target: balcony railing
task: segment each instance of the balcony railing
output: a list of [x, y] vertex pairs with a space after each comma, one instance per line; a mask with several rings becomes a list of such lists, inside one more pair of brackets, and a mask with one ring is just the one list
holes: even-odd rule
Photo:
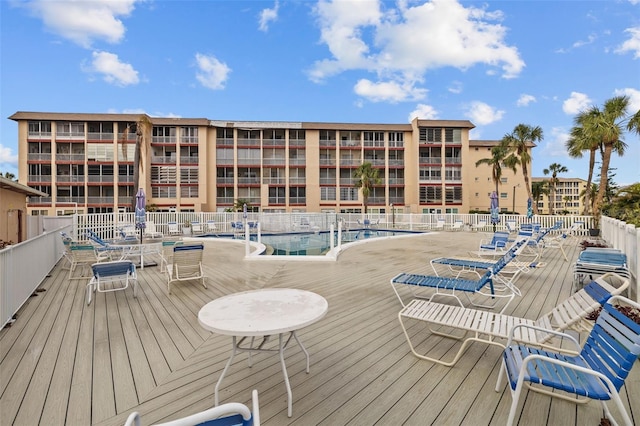
[[233, 184], [234, 182], [234, 177], [217, 177], [216, 180], [218, 184]]
[[289, 203], [292, 204], [306, 204], [306, 197], [290, 197], [289, 199]]
[[383, 159], [376, 159], [366, 158], [365, 157], [364, 162], [368, 162], [373, 165], [376, 166], [384, 166], [385, 164], [385, 160]]
[[[112, 175], [88, 175], [88, 182], [93, 183], [110, 183], [114, 182], [114, 176]], [[133, 176], [131, 179], [133, 180]]]
[[216, 197], [216, 202], [217, 204], [232, 205], [234, 204], [234, 197]]
[[167, 144], [175, 144], [177, 139], [176, 136], [152, 136], [152, 143]]
[[337, 165], [337, 161], [336, 158], [320, 158], [319, 160], [319, 164], [322, 166], [335, 166]]
[[83, 153], [69, 154], [65, 154], [57, 153], [56, 156], [56, 161], [72, 161], [83, 162], [85, 158], [85, 154]]
[[284, 204], [286, 204], [286, 198], [284, 197], [269, 197], [268, 201], [269, 205]]
[[302, 147], [306, 146], [306, 140], [304, 139], [290, 139], [289, 142], [289, 146], [292, 147]]
[[360, 165], [362, 162], [362, 160], [353, 158], [340, 158], [340, 164], [341, 166]]
[[262, 143], [263, 147], [283, 146], [287, 145], [285, 139], [263, 139]]
[[297, 185], [302, 185], [306, 183], [306, 178], [304, 177], [290, 177], [289, 182], [290, 184]]
[[240, 146], [260, 146], [260, 139], [259, 139], [258, 139], [238, 138], [237, 145]]
[[241, 177], [243, 178], [238, 178], [238, 184], [244, 185], [253, 184], [259, 184], [260, 182], [260, 178], [258, 177], [251, 177], [249, 178], [245, 177]]
[[405, 201], [404, 202], [404, 197], [389, 197], [389, 200], [390, 204], [399, 205], [403, 205]]
[[217, 139], [216, 140], [216, 146], [233, 146], [234, 144], [234, 139], [232, 138], [219, 138]]
[[61, 183], [64, 182], [85, 182], [85, 178], [84, 175], [56, 175], [56, 181]]
[[286, 179], [283, 177], [264, 177], [263, 180], [263, 184], [276, 185], [283, 185], [286, 183]]
[[289, 160], [289, 164], [293, 166], [301, 166], [306, 164], [306, 160], [303, 156], [302, 158], [290, 158]]
[[321, 178], [319, 179], [319, 183], [322, 185], [335, 185], [337, 181], [338, 180], [334, 177], [332, 178]]
[[336, 147], [336, 140], [322, 140], [322, 138], [319, 142], [319, 146], [322, 147]]
[[263, 161], [263, 165], [267, 166], [280, 165], [284, 166], [286, 164], [286, 160], [284, 157], [280, 158], [279, 157], [277, 158], [264, 158]]
[[180, 142], [184, 144], [197, 144], [198, 142], [198, 137], [196, 136], [181, 136], [180, 138]]
[[28, 161], [51, 161], [52, 156], [51, 153], [29, 153], [27, 157]]
[[404, 178], [390, 178], [386, 181], [391, 185], [395, 185], [404, 184]]
[[115, 199], [113, 196], [90, 196], [88, 197], [87, 198], [87, 203], [90, 204], [113, 204]]
[[92, 140], [113, 140], [114, 138], [114, 133], [89, 132], [87, 135], [87, 139]]
[[118, 181], [122, 183], [130, 182], [132, 183], [134, 178], [132, 177], [134, 176], [126, 175], [118, 175]]
[[349, 186], [353, 186], [354, 184], [354, 179], [352, 178], [340, 178], [339, 181], [340, 185]]
[[31, 204], [51, 204], [52, 202], [52, 197], [28, 197], [29, 201], [27, 201]]
[[50, 133], [52, 132], [28, 132], [28, 138], [31, 139], [51, 139], [52, 134]]
[[181, 164], [198, 164], [199, 162], [199, 157], [197, 156], [181, 156], [180, 159]]
[[50, 175], [28, 175], [28, 182], [51, 182], [52, 176]]
[[420, 157], [419, 162], [421, 164], [441, 164], [442, 158], [443, 157]]
[[57, 132], [56, 135], [56, 139], [84, 139], [85, 137], [85, 133], [83, 132]]
[[462, 163], [462, 159], [459, 157], [445, 157], [445, 163], [450, 164], [460, 164]]
[[238, 165], [255, 165], [259, 166], [261, 163], [261, 159], [259, 158], [238, 158]]
[[75, 203], [82, 204], [85, 202], [85, 198], [82, 196], [57, 196], [56, 199], [56, 204], [65, 203]]
[[174, 156], [152, 156], [151, 159], [152, 163], [161, 164], [176, 164], [176, 157]]
[[404, 166], [404, 159], [389, 159], [389, 166]]
[[389, 141], [389, 147], [392, 148], [403, 148], [404, 146], [404, 141]]

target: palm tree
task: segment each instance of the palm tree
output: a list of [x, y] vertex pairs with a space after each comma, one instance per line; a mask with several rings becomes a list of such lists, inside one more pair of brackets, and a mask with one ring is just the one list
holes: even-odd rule
[[[533, 127], [525, 124], [518, 124], [514, 129], [512, 133], [508, 134], [503, 137], [502, 142], [511, 152], [511, 158], [521, 166], [527, 192], [529, 198], [533, 198], [530, 184], [528, 167], [531, 162], [531, 156], [529, 152], [530, 144], [535, 144], [543, 139], [543, 130], [538, 126]], [[538, 214], [537, 202], [534, 206], [534, 213]]]
[[621, 138], [624, 132], [626, 120], [626, 129], [634, 131], [638, 131], [639, 127], [638, 113], [630, 117], [627, 116], [627, 109], [629, 105], [629, 96], [616, 96], [606, 101], [602, 110], [595, 108], [592, 114], [590, 114], [584, 124], [585, 132], [590, 135], [599, 139], [602, 146], [602, 158], [600, 178], [600, 182], [594, 205], [593, 213], [598, 223], [601, 214], [604, 199], [607, 187], [609, 168], [612, 153], [615, 152], [622, 157], [627, 146]]
[[540, 201], [543, 195], [548, 195], [549, 192], [548, 187], [548, 182], [545, 180], [541, 181], [533, 182], [531, 187], [532, 191], [532, 199], [534, 202], [534, 208], [537, 212], [537, 205]]
[[[574, 126], [570, 132], [570, 137], [565, 143], [569, 156], [573, 158], [582, 158], [583, 152], [589, 151], [589, 166], [587, 183], [587, 187], [591, 187], [595, 165], [596, 153], [599, 149], [602, 150], [601, 140], [595, 135], [589, 132], [588, 123], [591, 118], [598, 114], [597, 108], [593, 107], [588, 110], [581, 112], [574, 118]], [[588, 214], [592, 206], [590, 191], [586, 191], [585, 196], [583, 214]]]
[[134, 175], [133, 179], [134, 185], [134, 195], [132, 198], [132, 209], [135, 210], [136, 200], [135, 194], [140, 186], [140, 173], [144, 166], [143, 158], [151, 139], [152, 123], [148, 115], [142, 113], [136, 123], [128, 123], [123, 132], [121, 142], [123, 155], [126, 161], [127, 153], [127, 148], [126, 143], [129, 134], [134, 128], [136, 135], [136, 142], [134, 154]]
[[568, 206], [569, 204], [572, 200], [572, 196], [571, 196], [568, 195], [563, 197], [564, 204], [564, 208], [565, 214], [568, 214]]
[[374, 185], [380, 185], [381, 180], [378, 174], [379, 170], [372, 167], [372, 164], [368, 162], [364, 162], [353, 173], [354, 178], [358, 179], [355, 183], [355, 187], [361, 189], [363, 198], [364, 212], [366, 215], [368, 208], [368, 199]]
[[[16, 181], [16, 175], [10, 172], [5, 172], [3, 176], [5, 178], [14, 181]], [[1, 176], [2, 176], [1, 172], [0, 175]]]
[[475, 165], [477, 167], [483, 164], [489, 165], [491, 168], [492, 176], [492, 180], [495, 186], [495, 190], [496, 194], [499, 194], [499, 185], [502, 175], [502, 169], [503, 165], [516, 172], [516, 166], [513, 160], [505, 161], [508, 153], [507, 147], [502, 143], [491, 148], [491, 157], [478, 160]]
[[557, 185], [559, 181], [558, 176], [559, 173], [565, 173], [569, 170], [564, 166], [558, 163], [552, 163], [547, 170], [546, 168], [542, 171], [545, 176], [551, 173], [551, 178], [549, 181], [550, 193], [549, 214], [552, 215], [554, 214], [554, 208], [555, 204], [556, 192]]
[[593, 209], [596, 197], [597, 191], [598, 193], [598, 188], [597, 184], [592, 183], [588, 186], [579, 194], [585, 204], [588, 202], [591, 204], [589, 206], [585, 206], [585, 210]]

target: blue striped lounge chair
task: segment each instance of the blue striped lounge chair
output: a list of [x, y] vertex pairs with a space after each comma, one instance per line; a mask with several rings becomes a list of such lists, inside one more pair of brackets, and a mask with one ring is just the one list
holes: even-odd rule
[[130, 260], [123, 260], [119, 261], [112, 261], [92, 264], [93, 276], [87, 285], [86, 296], [87, 306], [91, 303], [93, 292], [107, 292], [125, 290], [132, 283], [134, 290], [134, 297], [137, 297], [137, 278], [135, 265]]
[[199, 280], [205, 289], [206, 288], [205, 277], [202, 265], [204, 246], [203, 244], [183, 244], [173, 246], [173, 254], [172, 263], [167, 265], [166, 270], [168, 281], [167, 280], [168, 293], [171, 294], [171, 284], [175, 282], [186, 281]]

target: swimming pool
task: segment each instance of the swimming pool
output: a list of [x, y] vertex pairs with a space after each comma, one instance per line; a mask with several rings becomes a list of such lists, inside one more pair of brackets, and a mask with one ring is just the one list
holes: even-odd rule
[[[265, 255], [284, 256], [322, 256], [327, 254], [331, 249], [330, 239], [331, 233], [326, 231], [315, 233], [261, 234], [261, 243], [266, 246]], [[346, 244], [376, 238], [392, 237], [402, 235], [421, 234], [422, 232], [398, 230], [361, 229], [357, 230], [342, 231], [341, 236], [341, 244]], [[230, 238], [244, 240], [244, 235], [235, 236], [231, 235], [222, 235], [218, 238]], [[334, 247], [338, 247], [338, 233], [334, 232], [333, 236], [334, 240]], [[257, 236], [254, 234], [250, 236], [251, 241], [257, 241]]]

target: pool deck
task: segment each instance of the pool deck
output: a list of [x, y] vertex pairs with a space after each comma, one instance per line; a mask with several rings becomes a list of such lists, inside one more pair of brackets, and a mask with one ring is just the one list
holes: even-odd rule
[[[85, 302], [85, 280], [69, 281], [61, 261], [40, 287], [46, 290], [29, 299], [13, 325], [0, 331], [0, 425], [122, 425], [130, 412], [140, 411], [143, 425], [174, 419], [213, 406], [214, 386], [231, 352], [231, 338], [206, 332], [197, 322], [198, 310], [210, 300], [231, 293], [260, 288], [293, 287], [317, 292], [329, 301], [327, 317], [297, 333], [311, 355], [311, 373], [305, 374], [304, 354], [294, 345], [285, 352], [293, 394], [293, 417], [287, 418], [286, 394], [278, 357], [263, 354], [253, 355], [253, 367], [249, 370], [245, 353], [238, 356], [221, 387], [221, 402], [250, 402], [252, 388], [259, 391], [261, 422], [265, 425], [399, 425], [504, 425], [511, 401], [508, 390], [494, 391], [499, 366], [500, 348], [480, 343], [473, 344], [451, 369], [412, 356], [396, 317], [401, 307], [388, 281], [399, 272], [432, 273], [428, 260], [442, 256], [468, 255], [487, 234], [466, 232], [439, 232], [409, 238], [373, 239], [343, 251], [336, 262], [291, 262], [283, 259], [255, 262], [244, 260], [244, 245], [212, 240], [205, 241], [205, 267], [208, 289], [194, 283], [173, 284], [171, 296], [166, 293], [166, 278], [157, 266], [139, 270], [138, 298], [134, 298], [132, 290], [98, 294], [88, 307]], [[515, 299], [506, 313], [535, 319], [572, 293], [572, 267], [580, 249], [575, 244], [564, 247], [570, 262], [565, 262], [557, 250], [549, 249], [542, 259], [544, 266], [523, 276], [517, 282], [523, 296]], [[519, 419], [521, 425], [598, 425], [602, 416], [601, 407], [595, 401], [582, 406], [528, 392]], [[637, 363], [620, 395], [636, 423], [640, 425], [640, 369]], [[408, 329], [437, 355], [448, 356], [459, 346], [441, 337], [429, 336], [420, 323]]]

